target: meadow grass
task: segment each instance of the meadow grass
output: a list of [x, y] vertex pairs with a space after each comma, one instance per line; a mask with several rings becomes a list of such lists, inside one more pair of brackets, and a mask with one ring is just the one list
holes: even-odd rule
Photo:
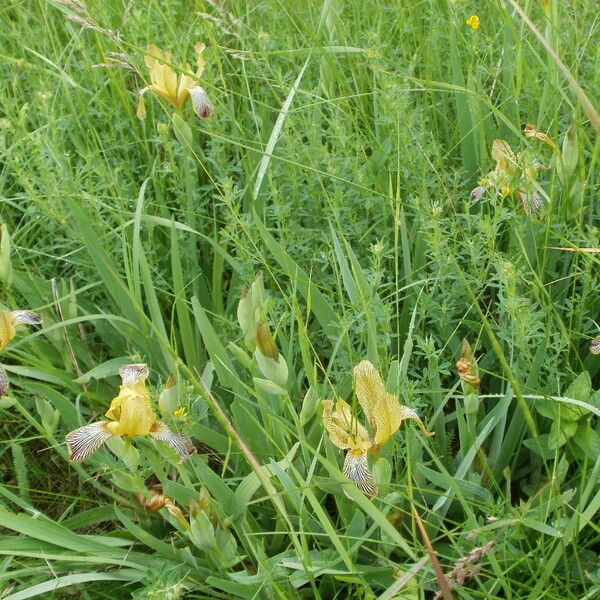
[[[600, 357], [589, 352], [590, 341], [600, 334], [599, 132], [595, 129], [600, 96], [600, 20], [595, 2], [511, 1], [366, 2], [357, 0], [242, 1], [8, 0], [0, 6], [0, 157], [0, 302], [9, 309], [33, 309], [43, 317], [43, 327], [22, 329], [0, 357], [12, 384], [0, 403], [0, 599], [34, 598], [316, 598], [447, 599], [591, 599], [600, 597]], [[353, 367], [367, 359], [381, 371], [388, 390], [417, 412], [434, 437], [427, 437], [409, 420], [370, 462], [380, 493], [371, 500], [343, 477], [343, 455], [324, 430], [321, 401], [343, 397], [366, 424], [353, 391]], [[183, 464], [161, 443], [118, 438], [81, 465], [68, 460], [66, 433], [101, 417], [118, 391], [120, 366], [146, 361], [162, 418], [191, 437], [199, 453]], [[146, 95], [146, 120], [136, 118], [138, 92], [150, 81], [144, 58], [149, 43], [173, 53], [171, 67], [185, 73], [199, 41], [207, 44], [202, 84], [215, 107], [211, 118], [199, 119], [188, 104], [178, 111], [151, 93]], [[497, 164], [491, 150], [496, 139], [504, 139], [538, 178], [516, 183], [505, 198], [492, 187], [474, 204], [470, 193]], [[239, 314], [241, 297], [254, 297], [282, 358], [269, 363]], [[473, 348], [480, 385], [470, 385], [456, 371], [465, 338]], [[542, 208], [528, 211], [518, 197], [520, 184], [543, 199]], [[523, 135], [524, 124], [534, 124], [559, 147]], [[568, 75], [531, 29], [533, 23], [567, 68]], [[477, 30], [464, 23], [475, 12], [482, 20]]]

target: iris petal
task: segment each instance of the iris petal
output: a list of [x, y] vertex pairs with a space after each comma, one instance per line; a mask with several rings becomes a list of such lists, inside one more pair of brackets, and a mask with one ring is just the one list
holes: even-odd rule
[[357, 455], [353, 452], [348, 452], [345, 457], [343, 471], [344, 475], [351, 481], [364, 493], [371, 497], [377, 497], [378, 489], [369, 467], [367, 453], [362, 453]]
[[9, 380], [6, 371], [2, 365], [0, 365], [0, 398], [7, 393], [7, 392], [9, 388]]
[[152, 406], [152, 396], [145, 382], [150, 373], [146, 364], [130, 364], [121, 368], [119, 372], [122, 382], [118, 396], [113, 399], [106, 415], [109, 420], [90, 424], [68, 434], [66, 439], [70, 450], [70, 459], [76, 462], [82, 461], [89, 457], [111, 436], [144, 436], [149, 435], [168, 444], [175, 449], [183, 461], [193, 455], [196, 451], [189, 437], [175, 433], [166, 424], [159, 422]]
[[100, 421], [77, 429], [71, 432], [65, 437], [69, 448], [69, 459], [75, 462], [81, 462], [94, 454], [112, 435], [106, 428], [107, 421]]
[[197, 452], [188, 436], [175, 433], [163, 422], [156, 422], [150, 434], [153, 438], [168, 444], [178, 453], [181, 458], [182, 463]]
[[119, 370], [119, 374], [122, 380], [122, 385], [126, 385], [142, 383], [149, 375], [149, 370], [147, 365], [143, 363], [138, 364], [132, 364], [124, 366]]
[[13, 318], [14, 323], [18, 325], [22, 324], [33, 325], [38, 325], [42, 323], [41, 317], [36, 313], [30, 310], [18, 310], [10, 312]]

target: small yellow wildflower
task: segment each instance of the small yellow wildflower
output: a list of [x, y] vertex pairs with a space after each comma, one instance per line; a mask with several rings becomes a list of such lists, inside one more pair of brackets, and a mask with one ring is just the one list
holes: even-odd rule
[[121, 368], [119, 372], [122, 382], [118, 396], [113, 399], [106, 415], [110, 420], [97, 422], [80, 428], [69, 433], [66, 438], [70, 454], [69, 458], [75, 462], [80, 462], [91, 456], [112, 436], [150, 436], [171, 446], [180, 455], [182, 462], [197, 452], [188, 436], [175, 434], [165, 423], [158, 421], [151, 404], [151, 394], [145, 382], [149, 374], [147, 364], [132, 364]]
[[480, 19], [477, 15], [473, 15], [466, 19], [465, 23], [471, 27], [472, 29], [476, 30], [479, 28], [480, 24]]
[[378, 490], [368, 463], [368, 454], [379, 450], [398, 430], [403, 420], [414, 419], [426, 435], [432, 435], [427, 431], [414, 410], [400, 404], [397, 398], [388, 392], [379, 373], [369, 361], [363, 361], [354, 368], [356, 396], [369, 424], [371, 434], [353, 415], [350, 407], [344, 400], [338, 400], [335, 404], [330, 400], [323, 401], [323, 423], [333, 444], [339, 448], [347, 451], [343, 471], [346, 477], [355, 483], [360, 490], [372, 497], [376, 496]]
[[[199, 85], [197, 80], [202, 76], [205, 66], [205, 62], [202, 55], [206, 45], [198, 42], [195, 47], [197, 58], [197, 69], [194, 78], [184, 74], [178, 75], [169, 65], [172, 61], [172, 54], [162, 50], [153, 44], [147, 47], [148, 54], [145, 58], [145, 62], [149, 70], [151, 83], [140, 91], [140, 97], [137, 112], [137, 117], [143, 120], [146, 116], [146, 112], [144, 96], [149, 90], [169, 102], [172, 106], [178, 110], [182, 108], [186, 101], [190, 98], [195, 113], [201, 118], [209, 118], [213, 111], [213, 106], [205, 90]], [[188, 72], [192, 71], [190, 65], [186, 64], [184, 69]]]
[[188, 414], [187, 408], [183, 406], [181, 406], [181, 407], [173, 412], [173, 416], [178, 419], [182, 419], [182, 420], [186, 418]]

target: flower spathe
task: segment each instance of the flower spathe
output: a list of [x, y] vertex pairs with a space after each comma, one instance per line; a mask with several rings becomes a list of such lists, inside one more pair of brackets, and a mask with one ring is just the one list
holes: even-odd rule
[[[187, 100], [191, 98], [193, 109], [200, 118], [209, 118], [213, 111], [213, 106], [205, 90], [198, 84], [198, 80], [204, 72], [205, 64], [202, 54], [205, 48], [205, 44], [199, 43], [194, 46], [197, 57], [197, 69], [194, 77], [184, 74], [179, 74], [169, 65], [172, 61], [172, 53], [164, 52], [154, 44], [148, 45], [147, 50], [148, 54], [144, 59], [150, 75], [151, 83], [140, 91], [140, 95], [137, 112], [137, 117], [143, 120], [146, 116], [145, 100], [144, 95], [148, 92], [152, 92], [167, 101], [177, 110], [181, 109]], [[192, 70], [189, 64], [185, 64], [185, 69], [188, 73]]]
[[145, 384], [149, 373], [147, 364], [132, 364], [121, 368], [119, 372], [122, 382], [118, 396], [113, 399], [106, 416], [110, 420], [96, 422], [70, 432], [66, 438], [69, 449], [69, 459], [75, 462], [80, 462], [90, 457], [112, 436], [150, 436], [171, 446], [184, 461], [196, 452], [189, 437], [175, 433], [164, 423], [158, 420], [152, 406], [152, 399], [150, 391]]
[[323, 401], [323, 423], [333, 444], [339, 448], [347, 451], [343, 471], [345, 476], [356, 484], [359, 489], [371, 497], [376, 496], [378, 490], [368, 463], [368, 454], [378, 451], [398, 430], [403, 420], [412, 419], [416, 421], [426, 435], [432, 435], [425, 428], [415, 411], [399, 403], [397, 397], [387, 391], [379, 373], [369, 361], [363, 361], [354, 368], [356, 396], [368, 422], [370, 431], [354, 417], [350, 405], [343, 400], [332, 401], [328, 400]]

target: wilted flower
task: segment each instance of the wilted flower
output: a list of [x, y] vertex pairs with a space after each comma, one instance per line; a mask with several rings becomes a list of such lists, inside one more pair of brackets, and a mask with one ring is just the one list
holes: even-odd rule
[[476, 30], [479, 28], [480, 24], [480, 18], [476, 15], [472, 15], [472, 16], [467, 19], [466, 19], [465, 23], [471, 27], [472, 29]]
[[472, 349], [467, 340], [463, 338], [461, 357], [456, 363], [456, 367], [459, 375], [464, 396], [464, 406], [465, 412], [469, 415], [476, 415], [480, 407], [479, 389], [481, 381], [480, 380], [477, 362]]
[[[141, 119], [146, 118], [146, 112], [144, 95], [150, 91], [166, 100], [176, 109], [181, 109], [187, 100], [191, 98], [194, 111], [201, 118], [210, 117], [213, 111], [213, 106], [204, 88], [198, 85], [198, 79], [202, 76], [205, 66], [205, 62], [202, 56], [205, 46], [202, 42], [194, 46], [197, 56], [197, 69], [194, 77], [184, 74], [177, 74], [168, 63], [172, 63], [172, 53], [164, 52], [154, 44], [147, 46], [148, 54], [144, 59], [150, 73], [151, 84], [141, 90], [137, 112], [137, 116]], [[188, 72], [192, 71], [190, 65], [186, 64], [184, 69]]]
[[477, 391], [480, 385], [480, 381], [477, 363], [472, 349], [469, 343], [466, 339], [463, 339], [461, 357], [456, 364], [457, 371], [461, 380], [465, 382], [467, 386], [474, 389], [465, 391], [471, 392]]
[[154, 493], [150, 499], [148, 499], [142, 494], [136, 494], [141, 505], [146, 507], [150, 510], [155, 512], [160, 510], [166, 508], [171, 515], [176, 518], [185, 529], [189, 529], [190, 526], [182, 511], [171, 498], [161, 493]]
[[561, 150], [556, 142], [545, 133], [541, 132], [536, 125], [527, 124], [524, 131], [524, 135], [528, 139], [539, 141], [550, 147], [555, 155], [554, 165], [556, 173], [566, 195], [567, 214], [568, 218], [577, 218], [580, 213], [582, 204], [582, 196], [584, 189], [584, 183], [577, 173], [579, 160], [579, 146], [577, 129], [573, 123], [565, 133]]
[[190, 90], [190, 95], [194, 112], [201, 118], [207, 118], [211, 116], [213, 111], [213, 106], [205, 89], [195, 84]]
[[0, 313], [0, 350], [5, 349], [16, 334], [16, 326], [23, 324], [32, 325], [38, 325], [42, 323], [41, 317], [34, 312], [29, 310], [22, 310], [10, 311], [6, 310]]
[[589, 349], [591, 354], [598, 355], [600, 354], [600, 336], [596, 336], [590, 343]]
[[386, 390], [380, 374], [369, 361], [363, 361], [354, 368], [356, 396], [369, 424], [370, 432], [352, 414], [351, 407], [343, 400], [332, 401], [328, 400], [323, 401], [323, 423], [333, 444], [339, 448], [347, 451], [343, 471], [346, 477], [355, 483], [360, 490], [372, 497], [377, 496], [377, 487], [368, 464], [368, 454], [379, 450], [398, 430], [403, 420], [414, 419], [426, 435], [433, 435], [427, 431], [414, 410], [400, 404], [397, 398]]
[[536, 125], [532, 124], [527, 124], [524, 129], [524, 134], [526, 138], [534, 140], [539, 141], [546, 144], [553, 149], [554, 152], [560, 153], [559, 149], [557, 145], [546, 133], [542, 132], [538, 129]]
[[[448, 585], [451, 590], [457, 587], [462, 586], [470, 579], [479, 574], [482, 567], [481, 561], [494, 550], [495, 542], [494, 540], [483, 546], [475, 548], [467, 556], [461, 557], [450, 572], [445, 574], [444, 576]], [[440, 600], [444, 597], [441, 591], [436, 593], [433, 600]]]
[[[543, 198], [537, 188], [538, 172], [547, 168], [539, 162], [534, 160], [526, 151], [514, 152], [507, 140], [498, 139], [493, 141], [492, 150], [492, 157], [496, 162], [496, 168], [480, 179], [479, 185], [471, 191], [471, 199], [474, 203], [480, 200], [489, 189], [493, 189], [503, 197], [516, 195], [521, 201], [526, 214], [530, 214], [540, 209], [543, 205]], [[533, 128], [529, 139], [534, 139]], [[536, 139], [540, 139], [541, 132], [536, 132], [540, 135]]]
[[118, 396], [113, 399], [106, 415], [110, 420], [96, 422], [70, 432], [66, 438], [70, 453], [69, 458], [76, 462], [81, 462], [91, 456], [112, 436], [150, 436], [171, 446], [180, 456], [182, 462], [197, 452], [188, 436], [175, 434], [165, 423], [158, 420], [151, 403], [151, 394], [145, 382], [149, 374], [147, 364], [132, 364], [121, 368], [119, 372], [122, 382]]

